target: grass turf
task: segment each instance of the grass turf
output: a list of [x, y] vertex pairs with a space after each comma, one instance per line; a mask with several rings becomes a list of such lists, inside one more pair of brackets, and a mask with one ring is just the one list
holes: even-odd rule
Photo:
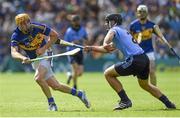
[[[70, 95], [55, 91], [52, 92], [59, 109], [59, 112], [53, 112], [47, 111], [47, 101], [40, 89], [40, 88], [33, 79], [33, 73], [0, 73], [0, 116], [3, 117], [9, 116], [12, 117], [16, 116], [16, 117], [20, 116], [24, 117], [27, 116], [31, 117], [35, 116], [40, 117], [57, 117], [62, 116], [60, 117], [75, 116], [73, 117], [86, 116], [92, 117], [94, 116], [98, 117], [99, 116], [103, 117], [105, 116], [112, 117], [116, 116], [117, 117], [132, 116], [130, 117], [139, 116], [144, 117], [152, 116], [150, 117], [158, 116], [165, 117], [169, 116], [173, 116], [180, 117], [180, 85], [180, 76], [179, 72], [157, 72], [158, 82], [158, 86], [164, 94], [165, 93], [176, 105], [178, 110], [166, 110], [164, 105], [158, 100], [154, 98], [148, 93], [142, 90], [139, 86], [135, 77], [130, 76], [128, 77], [119, 77], [127, 93], [131, 99], [133, 103], [133, 107], [125, 110], [119, 111], [112, 111], [113, 108], [116, 104], [119, 98], [116, 94], [110, 87], [104, 78], [103, 73], [85, 73], [78, 81], [79, 85], [78, 87], [86, 91], [88, 97], [91, 102], [92, 106], [90, 109], [86, 109], [79, 99]], [[61, 74], [56, 74], [57, 79], [61, 82], [66, 83], [66, 77], [64, 73], [59, 73]]]

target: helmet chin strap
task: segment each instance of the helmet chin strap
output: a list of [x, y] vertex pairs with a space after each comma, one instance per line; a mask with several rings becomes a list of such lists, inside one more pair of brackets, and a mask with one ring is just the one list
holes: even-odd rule
[[112, 26], [116, 26], [118, 24], [116, 23]]

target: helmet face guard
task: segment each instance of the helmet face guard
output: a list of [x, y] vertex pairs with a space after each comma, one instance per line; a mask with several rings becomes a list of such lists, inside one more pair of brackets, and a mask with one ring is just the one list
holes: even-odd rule
[[112, 21], [110, 21], [106, 20], [105, 23], [105, 28], [108, 30], [114, 26], [115, 25], [117, 25]]
[[148, 14], [148, 9], [146, 5], [139, 5], [137, 8], [137, 13], [136, 13], [138, 18], [142, 20], [145, 20], [147, 18]]

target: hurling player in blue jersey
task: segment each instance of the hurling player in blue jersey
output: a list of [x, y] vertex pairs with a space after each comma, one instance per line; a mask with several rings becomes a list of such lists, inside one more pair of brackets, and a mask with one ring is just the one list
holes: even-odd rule
[[146, 5], [139, 5], [137, 8], [137, 15], [138, 19], [137, 19], [131, 23], [129, 28], [130, 32], [135, 40], [135, 42], [139, 44], [142, 49], [144, 50], [148, 57], [150, 61], [150, 74], [149, 72], [150, 78], [150, 82], [154, 85], [156, 86], [157, 83], [155, 71], [155, 58], [153, 46], [152, 41], [152, 37], [153, 33], [157, 35], [157, 36], [161, 38], [159, 38], [161, 42], [167, 43], [166, 39], [164, 37], [161, 32], [161, 34], [161, 35], [159, 34], [160, 32], [157, 32], [157, 27], [159, 30], [159, 27], [154, 23], [147, 18], [148, 16], [148, 9]]
[[[56, 31], [47, 26], [43, 24], [36, 23], [32, 23], [28, 14], [24, 13], [20, 14], [18, 14], [15, 18], [16, 23], [17, 27], [13, 33], [11, 39], [11, 54], [13, 58], [18, 59], [24, 63], [30, 63], [30, 60], [39, 56], [45, 56], [47, 55], [47, 51], [51, 46], [54, 42], [55, 43], [58, 38], [58, 35]], [[32, 64], [34, 71], [35, 69], [35, 74], [34, 78], [37, 83], [41, 88], [43, 92], [47, 98], [49, 106], [49, 110], [52, 111], [57, 111], [57, 107], [54, 100], [49, 87], [50, 87], [54, 90], [60, 91], [66, 93], [71, 94], [80, 98], [81, 100], [86, 106], [88, 109], [90, 106], [90, 104], [87, 99], [84, 91], [78, 91], [63, 84], [58, 82], [55, 77], [52, 71], [49, 60], [40, 60], [42, 61], [34, 62]], [[26, 54], [26, 55], [20, 54], [19, 49], [25, 50]], [[48, 40], [45, 40], [45, 37], [48, 37]]]
[[[71, 25], [67, 30], [65, 34], [64, 39], [65, 40], [69, 42], [73, 42], [73, 43], [82, 45], [87, 44], [88, 40], [87, 35], [87, 33], [84, 27], [82, 25], [81, 27], [80, 20], [80, 16], [78, 15], [72, 15], [70, 21], [71, 19]], [[73, 81], [73, 85], [74, 83], [73, 87], [76, 88], [77, 88], [77, 78], [82, 75], [82, 74], [84, 70], [83, 63], [83, 52], [82, 50], [76, 54], [72, 56], [68, 56], [68, 60], [71, 65], [71, 68], [72, 74], [68, 73], [67, 72], [68, 76], [67, 84], [71, 84], [70, 83], [71, 78]], [[75, 48], [73, 47], [67, 47], [68, 52], [69, 50], [73, 50]]]
[[106, 53], [110, 52], [116, 49], [121, 51], [125, 57], [125, 61], [113, 65], [106, 69], [104, 73], [106, 79], [112, 88], [116, 91], [120, 98], [120, 101], [114, 110], [120, 110], [125, 109], [132, 106], [132, 102], [131, 101], [127, 95], [121, 83], [116, 77], [132, 75], [137, 76], [138, 82], [141, 88], [148, 92], [153, 96], [160, 100], [163, 104], [164, 103], [167, 108], [174, 109], [176, 108], [174, 104], [155, 86], [148, 82], [149, 68], [149, 60], [148, 58], [141, 47], [137, 44], [133, 42], [133, 38], [131, 34], [126, 30], [122, 28], [121, 24], [122, 22], [122, 18], [120, 14], [111, 14], [106, 16], [105, 21], [106, 19], [106, 24], [109, 28], [109, 30], [107, 34], [104, 39], [103, 45], [101, 46], [85, 46], [85, 51], [95, 51], [99, 52]]

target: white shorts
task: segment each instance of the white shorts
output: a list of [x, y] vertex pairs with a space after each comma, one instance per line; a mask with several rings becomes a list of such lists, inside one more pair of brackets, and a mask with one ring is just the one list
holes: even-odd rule
[[149, 60], [155, 61], [153, 60], [155, 60], [155, 56], [154, 52], [150, 52], [145, 54], [148, 56]]
[[[50, 60], [44, 59], [45, 60], [37, 61], [33, 62], [32, 65], [33, 69], [37, 72], [38, 71], [38, 67], [40, 66], [44, 66], [42, 67], [47, 69], [47, 72], [45, 76], [45, 80], [46, 80], [53, 76], [54, 74], [52, 70]], [[46, 53], [42, 56], [47, 56], [47, 53]]]

